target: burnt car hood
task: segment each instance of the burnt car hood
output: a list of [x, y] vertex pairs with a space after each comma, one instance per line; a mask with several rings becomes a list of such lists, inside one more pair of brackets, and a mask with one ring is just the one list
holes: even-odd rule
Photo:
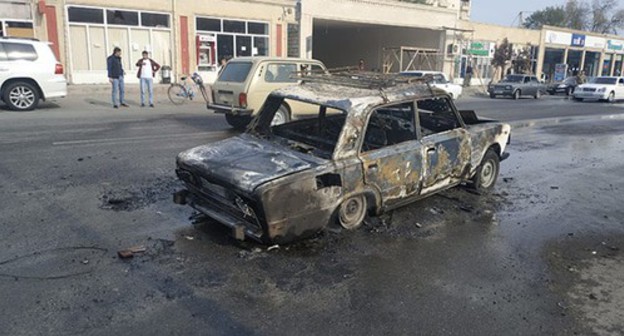
[[256, 188], [266, 182], [288, 175], [318, 166], [325, 160], [297, 152], [275, 143], [246, 134], [238, 136], [220, 141], [214, 144], [199, 146], [183, 152], [178, 155], [177, 162], [179, 168], [189, 169], [212, 182], [236, 188], [251, 193]]

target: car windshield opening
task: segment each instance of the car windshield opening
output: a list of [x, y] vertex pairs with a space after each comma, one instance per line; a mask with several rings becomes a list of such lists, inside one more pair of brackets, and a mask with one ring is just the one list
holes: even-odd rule
[[316, 104], [274, 96], [269, 96], [258, 114], [250, 126], [249, 132], [260, 137], [281, 143], [294, 150], [327, 159], [331, 158], [335, 149], [347, 117], [346, 112], [324, 105]]
[[603, 84], [614, 85], [617, 83], [617, 79], [616, 78], [598, 77], [600, 78], [595, 78], [593, 82], [595, 84]]
[[524, 78], [524, 76], [516, 75], [507, 75], [502, 82], [513, 83], [518, 83], [523, 82]]

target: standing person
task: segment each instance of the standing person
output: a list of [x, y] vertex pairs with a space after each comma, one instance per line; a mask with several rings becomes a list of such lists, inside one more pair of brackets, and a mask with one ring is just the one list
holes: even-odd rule
[[472, 77], [473, 73], [473, 69], [470, 63], [468, 63], [468, 64], [465, 71], [464, 81], [463, 86], [465, 87], [469, 87], [471, 84]]
[[[109, 81], [112, 85], [112, 102], [114, 108], [118, 108], [120, 105], [124, 107], [130, 107], [125, 103], [124, 90], [124, 72], [122, 63], [121, 58], [121, 50], [119, 47], [115, 47], [112, 54], [107, 59], [107, 68]], [[116, 99], [119, 95], [119, 101]]]
[[153, 108], [154, 107], [153, 98], [153, 80], [157, 72], [161, 66], [156, 62], [149, 57], [149, 53], [146, 50], [142, 52], [142, 58], [137, 61], [136, 66], [138, 67], [137, 76], [140, 80], [140, 89], [141, 107], [145, 107], [145, 94], [147, 89], [149, 96], [149, 106]]
[[587, 82], [587, 78], [584, 70], [583, 70], [579, 72], [576, 79], [577, 85], [585, 84]]

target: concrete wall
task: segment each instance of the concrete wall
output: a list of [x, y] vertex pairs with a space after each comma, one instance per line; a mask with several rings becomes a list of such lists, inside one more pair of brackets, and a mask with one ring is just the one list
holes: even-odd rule
[[479, 41], [499, 42], [506, 38], [513, 44], [518, 44], [525, 45], [530, 44], [537, 47], [540, 43], [540, 37], [541, 31], [537, 30], [522, 29], [518, 28], [496, 25], [480, 23], [469, 21], [461, 20], [457, 22], [459, 28], [473, 31], [472, 35], [474, 40]]
[[364, 59], [367, 70], [382, 69], [383, 55], [383, 47], [391, 47], [406, 46], [433, 49], [439, 49], [443, 32], [433, 30], [399, 27], [375, 26], [367, 26], [344, 28], [333, 28], [325, 27], [322, 21], [316, 21], [314, 32], [313, 57], [322, 61], [329, 67], [355, 66], [360, 58]]

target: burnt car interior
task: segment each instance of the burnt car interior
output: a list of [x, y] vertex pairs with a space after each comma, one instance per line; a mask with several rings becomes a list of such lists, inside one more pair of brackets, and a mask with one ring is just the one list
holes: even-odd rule
[[[293, 120], [280, 125], [270, 126], [270, 121], [275, 112], [282, 104], [283, 99], [276, 97], [269, 97], [266, 102], [255, 129], [257, 134], [264, 137], [284, 142], [289, 147], [295, 150], [317, 156], [323, 158], [330, 159], [333, 153], [346, 119], [346, 113], [322, 105], [310, 104], [316, 106], [318, 113], [314, 113], [298, 114], [296, 110], [292, 111]], [[274, 113], [267, 113], [272, 109]]]
[[[418, 139], [418, 134], [415, 127], [416, 123], [413, 103], [409, 102], [400, 104], [377, 108], [371, 115], [362, 147], [362, 152], [366, 152], [397, 144], [404, 142]], [[417, 101], [418, 114], [419, 118], [422, 136], [448, 131], [462, 126], [447, 98], [436, 98], [426, 99]]]

